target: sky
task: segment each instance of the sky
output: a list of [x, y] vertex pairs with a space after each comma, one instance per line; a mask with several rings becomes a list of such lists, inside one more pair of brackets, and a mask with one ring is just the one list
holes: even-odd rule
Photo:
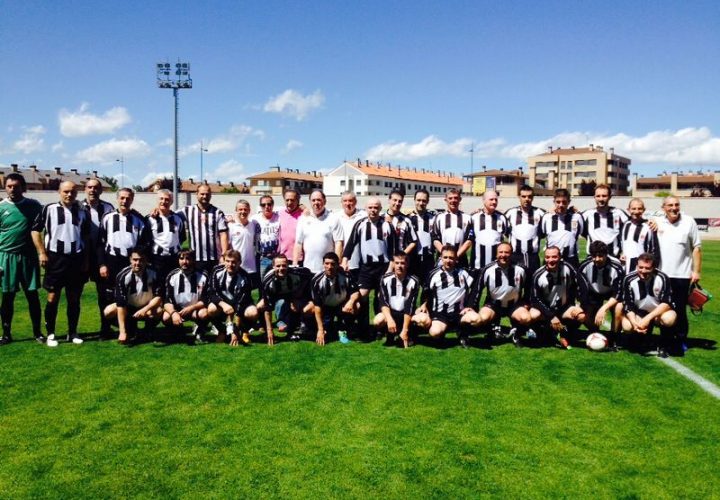
[[0, 164], [98, 171], [101, 175], [119, 176], [124, 166], [126, 185], [147, 185], [157, 177], [173, 172], [173, 91], [156, 87], [156, 62], [189, 62], [193, 88], [179, 91], [179, 175], [199, 179], [202, 142], [205, 179], [242, 182], [247, 176], [275, 167], [327, 172], [347, 160], [366, 160], [466, 174], [473, 168], [518, 168], [529, 156], [547, 151], [548, 147], [600, 145], [632, 160], [631, 170], [645, 176], [666, 171], [720, 170], [720, 1], [682, 1], [406, 1], [314, 2], [239, 1], [173, 2], [128, 0], [123, 2], [0, 0]]

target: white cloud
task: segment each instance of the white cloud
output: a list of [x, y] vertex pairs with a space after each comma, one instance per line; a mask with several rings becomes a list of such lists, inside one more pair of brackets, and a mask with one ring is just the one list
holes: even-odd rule
[[[632, 136], [624, 133], [572, 132], [564, 132], [545, 139], [513, 144], [502, 138], [495, 138], [485, 141], [475, 141], [475, 158], [505, 158], [523, 161], [528, 157], [546, 152], [550, 146], [557, 147], [582, 147], [592, 144], [603, 146], [606, 151], [613, 147], [617, 154], [630, 158], [634, 164], [711, 165], [720, 165], [720, 137], [714, 135], [708, 127], [690, 127], [685, 129], [652, 131], [640, 136]], [[414, 160], [432, 157], [467, 157], [472, 143], [471, 139], [461, 138], [449, 143], [431, 135], [417, 143], [397, 142], [387, 142], [370, 148], [365, 155], [369, 160]]]
[[129, 158], [137, 158], [146, 156], [151, 152], [151, 148], [145, 141], [138, 139], [110, 139], [80, 151], [76, 155], [76, 160], [80, 162], [103, 164], [108, 164], [116, 161], [118, 158], [123, 157], [127, 160]]
[[241, 163], [233, 159], [231, 159], [222, 163], [214, 170], [205, 174], [205, 178], [210, 182], [214, 182], [218, 180], [225, 182], [232, 181], [237, 184], [242, 182], [246, 178], [247, 174], [245, 171], [245, 166]]
[[62, 152], [64, 149], [64, 145], [63, 141], [60, 141], [52, 145], [51, 150], [54, 153], [58, 152]]
[[167, 138], [161, 141], [156, 144], [156, 147], [166, 147], [173, 146], [174, 142], [175, 141], [171, 138]]
[[13, 144], [14, 151], [23, 153], [24, 154], [29, 154], [35, 152], [45, 150], [44, 138], [43, 137], [46, 132], [46, 128], [40, 125], [29, 127], [23, 127], [24, 134], [17, 140]]
[[288, 142], [282, 150], [282, 152], [286, 154], [292, 151], [303, 147], [304, 145], [301, 141], [293, 139], [292, 139], [288, 141]]
[[[228, 153], [236, 150], [245, 143], [248, 139], [253, 138], [264, 140], [265, 134], [262, 130], [256, 129], [247, 125], [233, 125], [227, 133], [221, 135], [208, 140], [203, 140], [202, 147], [206, 150], [204, 154], [209, 155], [215, 154]], [[179, 152], [180, 157], [184, 157], [190, 154], [199, 154], [201, 145], [199, 141], [183, 148]]]
[[127, 110], [123, 107], [113, 107], [101, 115], [95, 115], [87, 112], [89, 105], [83, 102], [78, 110], [72, 112], [65, 109], [61, 109], [58, 116], [61, 135], [68, 137], [74, 137], [98, 134], [107, 134], [115, 132], [132, 121], [131, 117]]
[[304, 96], [300, 93], [292, 89], [288, 89], [278, 95], [270, 98], [263, 107], [264, 112], [270, 112], [277, 113], [292, 117], [299, 121], [303, 120], [312, 111], [321, 108], [325, 101], [325, 97], [320, 90], [316, 90], [314, 93]]
[[166, 178], [171, 180], [173, 176], [173, 172], [150, 172], [141, 179], [140, 184], [144, 187], [148, 186], [156, 180]]

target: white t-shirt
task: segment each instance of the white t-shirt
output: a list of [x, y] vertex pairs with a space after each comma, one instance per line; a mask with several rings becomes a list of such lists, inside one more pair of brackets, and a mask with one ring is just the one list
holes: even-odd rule
[[660, 253], [660, 265], [659, 269], [671, 278], [677, 278], [690, 279], [692, 272], [692, 255], [694, 248], [701, 246], [696, 222], [692, 217], [681, 213], [680, 218], [674, 223], [670, 223], [665, 216], [656, 218], [658, 229], [657, 233]]
[[239, 252], [241, 256], [241, 268], [249, 273], [254, 273], [258, 272], [256, 256], [258, 252], [261, 229], [259, 223], [255, 220], [249, 220], [247, 225], [243, 225], [242, 223], [235, 221], [228, 223], [228, 235], [231, 248]]
[[268, 220], [262, 213], [257, 214], [251, 218], [258, 223], [260, 227], [259, 252], [262, 257], [269, 257], [273, 256], [277, 253], [279, 246], [279, 241], [281, 228], [278, 212], [273, 212], [272, 218]]
[[337, 216], [326, 209], [324, 213], [318, 218], [314, 214], [308, 215], [303, 215], [299, 218], [296, 233], [296, 244], [302, 244], [304, 255], [303, 265], [314, 273], [317, 273], [323, 270], [323, 257], [326, 252], [334, 251], [335, 242], [344, 240], [343, 228]]
[[[342, 226], [343, 232], [343, 240], [344, 244], [347, 244], [354, 226], [357, 221], [367, 216], [367, 213], [361, 209], [356, 209], [355, 213], [351, 216], [347, 216], [344, 211], [338, 213], [338, 217]], [[359, 249], [357, 246], [353, 253], [349, 263], [349, 269], [358, 269], [360, 264], [360, 256]]]

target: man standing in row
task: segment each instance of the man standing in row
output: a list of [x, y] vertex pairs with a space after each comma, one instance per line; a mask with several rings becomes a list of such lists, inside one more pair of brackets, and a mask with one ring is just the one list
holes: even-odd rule
[[35, 221], [42, 211], [42, 205], [35, 200], [24, 197], [27, 182], [20, 173], [10, 173], [5, 178], [5, 190], [8, 197], [0, 202], [0, 280], [2, 292], [2, 304], [0, 308], [0, 318], [2, 322], [2, 337], [0, 337], [0, 346], [12, 342], [11, 326], [14, 314], [14, 302], [16, 293], [22, 288], [26, 296], [34, 336], [37, 341], [43, 343], [45, 339], [41, 332], [41, 309], [37, 290], [40, 282], [39, 264], [37, 255], [33, 248], [31, 229]]
[[471, 229], [469, 238], [474, 244], [473, 253], [474, 257], [473, 261], [475, 269], [481, 269], [495, 260], [498, 246], [509, 232], [508, 222], [504, 215], [496, 210], [498, 203], [498, 194], [493, 190], [483, 193], [483, 209], [471, 216]]
[[445, 212], [436, 216], [433, 224], [432, 237], [433, 245], [439, 256], [445, 245], [451, 245], [456, 251], [459, 266], [467, 267], [467, 262], [466, 252], [471, 248], [472, 244], [469, 240], [471, 221], [470, 216], [459, 209], [462, 197], [459, 190], [452, 188], [447, 191], [445, 195], [446, 208]]
[[513, 264], [523, 264], [528, 270], [531, 277], [540, 266], [539, 252], [540, 248], [540, 233], [539, 229], [541, 220], [546, 213], [543, 209], [533, 206], [534, 194], [533, 188], [524, 184], [520, 189], [520, 205], [508, 210], [505, 215], [510, 225], [510, 240], [513, 250], [511, 260]]
[[209, 274], [218, 263], [219, 258], [228, 248], [227, 225], [224, 213], [219, 209], [210, 203], [212, 196], [210, 186], [202, 183], [197, 189], [197, 204], [185, 206], [183, 210], [188, 227], [190, 246], [195, 255], [195, 266]]
[[609, 254], [613, 257], [619, 257], [621, 249], [620, 238], [620, 234], [622, 227], [629, 219], [628, 214], [623, 210], [619, 208], [610, 206], [609, 203], [612, 196], [610, 187], [604, 183], [596, 186], [594, 192], [595, 208], [586, 210], [582, 214], [584, 221], [584, 234], [587, 239], [587, 250], [589, 254], [590, 245], [595, 241], [602, 241], [607, 245]]
[[416, 251], [411, 255], [410, 266], [410, 273], [414, 275], [419, 279], [421, 283], [425, 283], [427, 277], [435, 266], [435, 261], [434, 257], [435, 249], [432, 242], [432, 237], [431, 233], [436, 213], [427, 209], [429, 201], [429, 195], [428, 191], [424, 189], [417, 190], [414, 197], [415, 205], [415, 211], [410, 216], [410, 221], [414, 229], [417, 236], [417, 244]]
[[157, 209], [147, 216], [147, 222], [152, 240], [152, 244], [150, 262], [160, 283], [164, 283], [167, 276], [178, 265], [178, 255], [186, 238], [186, 224], [182, 213], [172, 211], [173, 197], [172, 193], [166, 189], [160, 189], [157, 193]]
[[336, 255], [341, 255], [343, 248], [343, 229], [338, 218], [325, 208], [326, 204], [325, 194], [320, 190], [314, 190], [310, 196], [311, 208], [311, 213], [302, 215], [298, 221], [295, 246], [293, 257], [293, 264], [297, 266], [300, 262], [314, 274], [323, 270], [323, 257], [326, 253], [335, 251]]
[[553, 213], [547, 213], [542, 217], [539, 228], [539, 237], [546, 237], [546, 249], [554, 246], [560, 250], [561, 258], [575, 269], [579, 267], [578, 240], [579, 236], [584, 233], [584, 222], [581, 214], [568, 210], [570, 201], [570, 193], [566, 188], [555, 189], [554, 200], [555, 209]]

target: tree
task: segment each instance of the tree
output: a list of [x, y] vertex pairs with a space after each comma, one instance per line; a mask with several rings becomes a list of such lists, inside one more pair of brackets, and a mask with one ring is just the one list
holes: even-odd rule
[[109, 184], [110, 188], [110, 190], [114, 192], [118, 190], [118, 181], [116, 178], [104, 175], [100, 178], [104, 181]]

